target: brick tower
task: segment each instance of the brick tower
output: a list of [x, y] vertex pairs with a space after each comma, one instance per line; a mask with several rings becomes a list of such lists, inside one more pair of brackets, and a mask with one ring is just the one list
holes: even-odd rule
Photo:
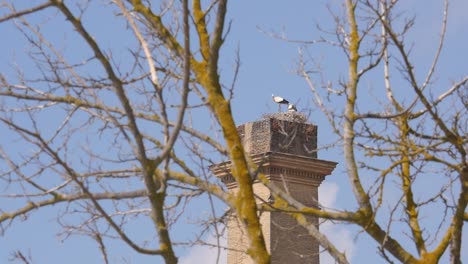
[[[330, 174], [335, 167], [337, 163], [317, 159], [317, 126], [306, 122], [306, 118], [302, 114], [296, 113], [277, 113], [266, 116], [261, 120], [245, 124], [238, 127], [245, 150], [259, 167], [260, 172], [266, 176], [270, 182], [288, 192], [297, 200], [308, 206], [317, 206], [318, 196], [318, 187], [326, 176]], [[319, 264], [319, 245], [310, 235], [289, 216], [281, 212], [259, 212], [261, 224], [267, 247], [271, 255], [271, 264], [293, 263], [298, 264]], [[234, 215], [228, 222], [228, 247], [232, 250], [228, 250], [228, 264], [248, 264], [253, 263], [245, 252], [247, 241], [240, 224]], [[230, 161], [211, 166], [211, 169], [215, 175], [221, 178], [231, 192], [235, 192], [237, 188], [235, 181], [230, 172]], [[253, 188], [258, 198], [257, 203], [271, 202], [272, 198], [270, 190], [260, 182], [255, 181]], [[310, 218], [309, 221], [318, 225], [318, 218]]]

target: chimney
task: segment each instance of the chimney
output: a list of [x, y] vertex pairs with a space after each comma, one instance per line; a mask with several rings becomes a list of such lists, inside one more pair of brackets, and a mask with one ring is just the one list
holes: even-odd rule
[[[286, 191], [297, 200], [310, 207], [317, 207], [318, 195], [318, 187], [326, 176], [330, 174], [335, 167], [337, 163], [317, 159], [317, 126], [306, 122], [306, 117], [300, 113], [277, 113], [264, 116], [262, 120], [244, 124], [238, 127], [245, 150], [259, 167], [260, 172], [264, 174], [271, 183]], [[271, 264], [291, 263], [298, 264], [319, 264], [319, 246], [316, 240], [290, 216], [281, 212], [259, 212], [262, 229], [268, 249], [271, 255]], [[234, 214], [228, 221], [228, 264], [254, 264], [245, 252], [247, 241], [240, 224]], [[230, 161], [212, 165], [211, 169], [217, 177], [221, 178], [231, 192], [236, 192], [237, 186], [230, 172]], [[271, 191], [259, 181], [255, 181], [253, 188], [256, 195], [258, 204], [272, 201]], [[308, 220], [318, 226], [318, 219], [310, 216]]]

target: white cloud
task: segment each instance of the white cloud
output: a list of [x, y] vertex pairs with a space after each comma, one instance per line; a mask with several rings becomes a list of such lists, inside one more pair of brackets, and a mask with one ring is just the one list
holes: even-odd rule
[[339, 188], [337, 184], [332, 182], [324, 182], [320, 185], [319, 190], [319, 199], [321, 206], [326, 208], [329, 207], [329, 208], [334, 206], [337, 196], [338, 190]]
[[[217, 247], [203, 246], [193, 246], [185, 256], [181, 257], [179, 263], [182, 264], [192, 264], [207, 263], [212, 264], [216, 263], [223, 264], [227, 263], [227, 252], [224, 248], [219, 249], [219, 252]], [[214, 236], [209, 238], [206, 242], [212, 244], [216, 244], [216, 239]], [[224, 246], [226, 245], [226, 239], [221, 237], [221, 245]], [[219, 253], [219, 257], [218, 256]]]
[[[350, 263], [356, 249], [356, 245], [352, 238], [351, 232], [343, 227], [344, 226], [339, 226], [329, 221], [328, 221], [320, 225], [320, 231], [327, 236], [330, 241], [335, 245], [340, 252], [345, 252], [347, 258]], [[326, 208], [334, 208], [339, 188], [337, 184], [332, 182], [324, 182], [319, 189], [319, 200], [321, 205]], [[322, 252], [320, 256], [320, 264], [331, 264], [336, 263], [332, 257], [326, 252]]]

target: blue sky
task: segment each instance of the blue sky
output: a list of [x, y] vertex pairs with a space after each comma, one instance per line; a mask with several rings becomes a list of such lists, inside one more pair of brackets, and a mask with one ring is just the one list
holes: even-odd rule
[[[233, 39], [239, 39], [243, 61], [236, 100], [234, 100], [234, 111], [236, 118], [240, 123], [254, 119], [264, 113], [274, 111], [274, 106], [267, 100], [256, 102], [272, 93], [283, 95], [289, 99], [298, 102], [298, 110], [311, 109], [310, 121], [319, 125], [319, 145], [328, 143], [330, 130], [322, 114], [311, 104], [312, 96], [304, 80], [292, 73], [296, 67], [299, 44], [290, 43], [271, 38], [258, 30], [283, 33], [291, 39], [308, 40], [316, 39], [319, 35], [314, 23], [321, 23], [325, 29], [333, 29], [333, 22], [325, 6], [327, 4], [336, 10], [342, 1], [294, 1], [294, 3], [279, 1], [251, 1], [248, 8], [241, 3], [231, 4], [234, 8], [230, 11], [242, 10], [242, 18], [238, 18], [234, 15], [234, 23], [241, 20], [240, 26], [233, 28]], [[405, 43], [413, 45], [411, 56], [421, 79], [429, 68], [436, 49], [441, 28], [443, 5], [442, 1], [401, 1], [399, 9], [403, 14], [416, 17], [415, 24]], [[436, 75], [436, 90], [443, 89], [464, 76], [468, 67], [468, 18], [463, 10], [468, 10], [468, 1], [450, 1], [446, 40]], [[354, 201], [343, 167], [343, 157], [338, 149], [319, 152], [319, 158], [340, 162], [333, 174], [325, 180], [337, 189], [334, 205], [339, 208], [354, 207]], [[364, 235], [357, 236], [356, 230], [347, 226], [339, 226], [332, 232], [337, 233], [351, 231], [351, 235], [341, 236], [348, 248], [353, 243], [353, 252], [352, 263], [380, 263], [375, 246], [375, 242]], [[329, 80], [347, 76], [342, 51], [319, 44], [308, 48], [309, 52], [323, 63]], [[383, 80], [377, 77], [365, 83], [370, 95], [375, 87], [383, 87]], [[405, 87], [396, 90], [399, 96], [406, 96]], [[429, 182], [421, 188], [430, 188], [432, 183]], [[422, 216], [430, 219], [431, 213]], [[465, 230], [464, 237], [468, 237]], [[464, 260], [468, 257], [465, 253]]]
[[[280, 95], [296, 103], [299, 111], [311, 113], [309, 121], [319, 126], [319, 143], [326, 144], [331, 142], [330, 129], [323, 115], [311, 104], [312, 96], [305, 81], [293, 73], [297, 66], [298, 52], [301, 45], [273, 38], [264, 32], [284, 33], [289, 39], [310, 40], [320, 37], [314, 23], [319, 23], [329, 30], [333, 28], [332, 20], [326, 8], [327, 4], [337, 11], [342, 1], [333, 0], [308, 1], [304, 0], [290, 1], [278, 1], [256, 0], [253, 1], [230, 1], [228, 16], [232, 21], [231, 31], [222, 51], [221, 66], [222, 79], [229, 83], [236, 50], [240, 51], [241, 66], [232, 107], [236, 122], [240, 124], [259, 119], [264, 114], [276, 111], [276, 107], [271, 100], [271, 93]], [[100, 263], [99, 253], [96, 249], [96, 244], [88, 238], [78, 237], [70, 237], [63, 243], [59, 233], [61, 228], [56, 225], [54, 207], [34, 213], [25, 221], [16, 222], [0, 240], [0, 262], [7, 261], [13, 249], [31, 250], [34, 263]], [[444, 87], [466, 75], [468, 67], [468, 27], [468, 0], [451, 0], [449, 7], [449, 17], [446, 41], [436, 76], [437, 83]], [[401, 4], [402, 13], [416, 15], [416, 23], [407, 41], [414, 44], [412, 56], [422, 75], [429, 68], [440, 30], [443, 4], [439, 1], [432, 0], [424, 1], [408, 0]], [[319, 158], [336, 161], [340, 164], [331, 176], [327, 178], [323, 195], [327, 203], [338, 208], [353, 208], [354, 204], [351, 191], [342, 165], [343, 159], [338, 149], [319, 152]], [[352, 251], [351, 263], [378, 263], [379, 258], [373, 241], [363, 234], [356, 236], [356, 229], [346, 226], [327, 228], [331, 236], [340, 241], [342, 250]], [[347, 75], [342, 51], [319, 44], [308, 49], [313, 56], [323, 63], [328, 78], [334, 80]], [[0, 64], [0, 73], [12, 73], [9, 69], [15, 59], [21, 61], [24, 42], [19, 35], [13, 32], [11, 26], [0, 24], [0, 30], [8, 39], [0, 42], [0, 58], [8, 58]], [[124, 54], [127, 47], [135, 44], [108, 29], [114, 23], [100, 19], [99, 11], [90, 11], [90, 25], [105, 45], [111, 46]], [[72, 34], [66, 33], [71, 27], [67, 25], [59, 25], [50, 28], [49, 36], [62, 42], [63, 48], [78, 58], [84, 51], [65, 48], [75, 40]], [[124, 257], [134, 263], [155, 263], [153, 259], [130, 253], [114, 259], [112, 263], [125, 263]], [[377, 76], [374, 80], [370, 79], [367, 84], [370, 90], [384, 84]], [[111, 250], [115, 252], [132, 251], [116, 242]], [[464, 260], [468, 261], [468, 248], [465, 243]], [[180, 254], [191, 256], [192, 252], [188, 250]], [[32, 20], [44, 20], [44, 17], [31, 17]], [[0, 199], [0, 207], [4, 208], [10, 206], [3, 204]], [[119, 62], [124, 62], [126, 56], [122, 55]], [[468, 233], [465, 228], [464, 237], [468, 240]], [[135, 232], [145, 232], [135, 227]], [[405, 96], [403, 89], [400, 96]], [[202, 252], [207, 255], [212, 253]]]

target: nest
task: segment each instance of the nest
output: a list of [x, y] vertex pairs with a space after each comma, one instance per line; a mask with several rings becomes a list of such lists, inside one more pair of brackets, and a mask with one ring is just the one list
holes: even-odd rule
[[276, 113], [271, 113], [262, 115], [262, 118], [265, 119], [272, 119], [270, 118], [281, 120], [293, 122], [303, 123], [307, 123], [307, 118], [305, 114], [297, 112], [280, 112]]

